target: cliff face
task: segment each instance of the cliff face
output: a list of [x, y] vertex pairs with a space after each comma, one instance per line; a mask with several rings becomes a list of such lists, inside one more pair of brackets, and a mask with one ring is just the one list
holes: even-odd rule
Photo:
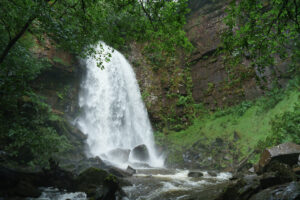
[[45, 44], [41, 45], [34, 50], [36, 55], [39, 57], [46, 57], [52, 66], [42, 71], [40, 75], [33, 81], [32, 86], [37, 93], [45, 97], [45, 101], [52, 107], [53, 111], [60, 115], [66, 115], [70, 117], [74, 117], [79, 110], [78, 105], [78, 95], [79, 93], [81, 80], [84, 72], [84, 68], [80, 64], [78, 60], [72, 55], [62, 50], [57, 49], [53, 47], [50, 41], [46, 40]]
[[[234, 105], [244, 100], [252, 100], [263, 94], [268, 88], [272, 88], [274, 79], [278, 80], [278, 85], [285, 86], [287, 77], [281, 76], [288, 71], [288, 66], [287, 62], [281, 62], [276, 66], [266, 67], [263, 75], [249, 66], [250, 61], [245, 58], [242, 64], [234, 68], [228, 68], [224, 63], [223, 55], [219, 53], [221, 49], [221, 37], [222, 31], [226, 27], [223, 20], [226, 15], [226, 8], [230, 1], [226, 0], [190, 0], [189, 5], [192, 11], [188, 19], [186, 27], [187, 35], [190, 40], [196, 49], [193, 54], [189, 59], [191, 63], [191, 72], [193, 83], [193, 97], [196, 102], [201, 102], [213, 110], [224, 107]], [[262, 76], [266, 76], [266, 81], [257, 82], [257, 78], [261, 78]]]
[[79, 112], [78, 99], [81, 81], [85, 71], [76, 57], [64, 51], [55, 48], [47, 39], [44, 44], [38, 46], [34, 51], [35, 55], [41, 58], [47, 58], [51, 66], [48, 68], [43, 70], [35, 80], [31, 84], [31, 86], [38, 95], [43, 96], [45, 103], [51, 106], [52, 112], [58, 118], [50, 122], [50, 126], [54, 127], [58, 134], [65, 136], [73, 147], [69, 152], [65, 153], [61, 161], [65, 163], [75, 162], [84, 159], [85, 145], [86, 136], [78, 129], [71, 124], [71, 121], [75, 119]]
[[[252, 99], [262, 94], [261, 91], [256, 84], [255, 77], [255, 73], [246, 67], [235, 68], [235, 73], [240, 75], [244, 74], [245, 79], [235, 82], [234, 84], [230, 83], [231, 79], [221, 54], [217, 54], [220, 49], [221, 39], [221, 34], [225, 27], [223, 20], [226, 14], [225, 10], [229, 1], [223, 1], [219, 0], [213, 1], [196, 1], [194, 0], [189, 2], [192, 8], [198, 8], [193, 10], [192, 14], [188, 17], [188, 22], [186, 27], [188, 36], [193, 45], [195, 46], [196, 50], [189, 60], [192, 64], [191, 68], [193, 83], [193, 97], [196, 102], [202, 102], [211, 109], [216, 109], [217, 107], [221, 107], [233, 105], [247, 99]], [[201, 7], [196, 5], [201, 4]]]
[[[151, 56], [143, 53], [143, 44], [132, 43], [130, 52], [127, 56], [134, 67], [140, 85], [141, 91], [143, 97], [151, 119], [154, 125], [158, 125], [158, 129], [165, 127], [176, 130], [186, 127], [190, 123], [190, 119], [197, 114], [193, 106], [183, 106], [187, 104], [202, 103], [207, 107], [213, 110], [219, 107], [223, 107], [233, 105], [245, 99], [251, 99], [261, 94], [260, 90], [256, 85], [253, 72], [246, 68], [239, 69], [237, 73], [241, 73], [246, 74], [245, 79], [233, 85], [229, 83], [229, 75], [223, 62], [222, 55], [217, 54], [220, 44], [220, 33], [224, 28], [223, 19], [225, 15], [225, 10], [228, 1], [216, 0], [192, 0], [188, 2], [191, 9], [191, 13], [187, 18], [186, 30], [187, 36], [195, 48], [194, 52], [188, 56], [180, 52], [173, 58], [173, 62], [167, 62], [161, 65], [156, 69], [151, 60]], [[170, 124], [180, 124], [183, 126], [176, 126], [169, 127]]]
[[188, 115], [192, 111], [190, 107], [186, 107], [186, 102], [191, 103], [192, 99], [191, 92], [191, 86], [192, 86], [189, 69], [186, 68], [182, 58], [179, 54], [173, 58], [168, 58], [163, 62], [155, 65], [151, 60], [151, 55], [143, 54], [143, 44], [131, 43], [130, 46], [130, 52], [125, 54], [128, 59], [133, 65], [140, 88], [142, 96], [148, 111], [150, 119], [155, 128], [160, 129], [164, 128], [175, 129], [179, 129], [183, 128], [189, 124]]
[[[267, 82], [258, 84], [256, 78], [262, 75], [248, 66], [249, 62], [245, 59], [243, 64], [234, 68], [229, 69], [224, 63], [223, 55], [221, 53], [221, 34], [225, 27], [223, 20], [226, 15], [225, 11], [229, 1], [219, 0], [190, 0], [189, 5], [191, 12], [187, 18], [187, 23], [185, 27], [187, 36], [195, 48], [194, 52], [190, 55], [185, 55], [179, 52], [173, 60], [173, 62], [165, 63], [155, 69], [151, 60], [151, 56], [143, 53], [143, 44], [131, 43], [131, 50], [127, 56], [133, 65], [138, 79], [143, 97], [151, 119], [154, 125], [158, 124], [158, 128], [169, 126], [169, 124], [183, 124], [178, 129], [183, 128], [189, 124], [189, 116], [195, 115], [192, 107], [181, 106], [186, 103], [201, 103], [211, 110], [215, 110], [219, 108], [235, 105], [245, 100], [252, 100], [262, 95], [265, 91], [262, 86], [265, 88], [270, 88], [272, 79], [280, 77], [281, 72], [286, 71], [287, 63], [271, 68], [266, 68], [265, 76], [267, 77]], [[284, 85], [285, 80], [278, 78], [279, 82]], [[174, 125], [171, 129], [177, 129]]]

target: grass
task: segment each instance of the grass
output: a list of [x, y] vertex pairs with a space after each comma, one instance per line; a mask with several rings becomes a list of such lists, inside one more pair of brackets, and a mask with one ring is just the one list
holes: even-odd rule
[[[186, 129], [178, 132], [172, 131], [168, 131], [164, 133], [164, 138], [162, 133], [156, 133], [158, 140], [163, 140], [174, 153], [174, 155], [168, 155], [174, 157], [173, 160], [179, 160], [178, 155], [186, 149], [191, 148], [194, 143], [200, 140], [204, 141], [208, 144], [218, 138], [233, 140], [234, 136], [240, 138], [234, 143], [241, 152], [240, 159], [246, 156], [256, 148], [258, 141], [263, 140], [269, 135], [271, 134], [271, 128], [270, 121], [277, 115], [287, 111], [292, 111], [294, 106], [299, 100], [300, 93], [298, 89], [292, 89], [294, 90], [281, 91], [281, 93], [274, 94], [273, 97], [262, 97], [255, 101], [244, 104], [231, 108], [225, 110], [221, 110], [214, 113], [208, 113], [199, 118], [195, 119], [192, 125]], [[274, 104], [274, 97], [278, 100]], [[244, 108], [243, 105], [247, 105]]]

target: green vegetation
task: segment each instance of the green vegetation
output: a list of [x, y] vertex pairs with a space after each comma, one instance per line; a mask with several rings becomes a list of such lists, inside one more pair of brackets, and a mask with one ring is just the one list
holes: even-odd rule
[[[43, 165], [47, 159], [55, 153], [59, 153], [71, 148], [66, 138], [55, 125], [54, 121], [60, 121], [59, 117], [55, 116], [43, 98], [35, 94], [32, 88], [32, 83], [42, 70], [51, 67], [51, 63], [66, 65], [63, 59], [42, 54], [45, 48], [54, 51], [58, 49], [80, 57], [92, 56], [96, 53], [93, 46], [101, 40], [118, 49], [130, 41], [137, 41], [147, 43], [147, 49], [157, 54], [174, 54], [175, 49], [180, 48], [187, 49], [191, 46], [185, 35], [183, 28], [185, 21], [185, 15], [188, 11], [186, 0], [172, 1], [149, 1], [145, 2], [137, 0], [126, 0], [122, 1], [114, 0], [43, 0], [39, 1], [25, 0], [0, 0], [0, 7], [0, 136], [0, 151], [5, 151], [10, 158], [22, 164], [34, 164]], [[56, 90], [57, 97], [63, 102], [69, 89], [65, 88]], [[99, 66], [111, 56], [103, 55], [103, 59], [99, 61]]]
[[223, 37], [223, 45], [225, 54], [229, 65], [234, 66], [242, 63], [242, 61], [246, 59], [252, 62], [250, 66], [262, 73], [263, 73], [266, 67], [273, 66], [285, 60], [291, 61], [291, 71], [299, 73], [299, 52], [300, 14], [298, 10], [300, 6], [300, 1], [298, 0], [291, 1], [285, 0], [280, 1], [276, 0], [266, 0], [262, 1], [258, 0], [245, 0], [241, 1], [233, 0], [227, 10], [227, 17], [225, 18], [225, 22], [228, 27], [224, 32]]
[[[158, 52], [167, 52], [172, 54], [177, 47], [187, 48], [191, 46], [186, 38], [183, 29], [185, 22], [185, 14], [188, 12], [186, 0], [172, 1], [147, 1], [147, 3], [137, 0], [112, 1], [110, 0], [67, 0], [63, 1], [57, 0], [49, 0], [33, 1], [29, 0], [19, 1], [1, 0], [0, 5], [0, 63], [1, 65], [6, 58], [26, 33], [30, 32], [37, 40], [44, 41], [48, 39], [57, 46], [71, 53], [82, 56], [92, 55], [96, 52], [92, 45], [101, 40], [118, 49], [127, 42], [134, 40], [139, 41], [152, 41], [147, 46], [151, 51]], [[99, 60], [99, 64], [104, 61]], [[108, 58], [109, 54], [104, 57]]]
[[276, 89], [265, 96], [260, 98], [255, 101], [246, 101], [236, 106], [220, 110], [213, 113], [200, 107], [200, 117], [194, 119], [193, 124], [186, 129], [178, 132], [165, 129], [161, 132], [155, 132], [156, 141], [161, 145], [167, 145], [170, 152], [170, 158], [172, 162], [182, 162], [182, 153], [188, 149], [192, 149], [193, 145], [199, 141], [208, 145], [215, 141], [217, 138], [221, 138], [225, 141], [233, 141], [236, 136], [238, 139], [234, 143], [236, 149], [240, 151], [239, 159], [243, 159], [255, 150], [261, 151], [263, 148], [272, 146], [283, 142], [290, 141], [299, 143], [299, 136], [300, 132], [299, 125], [299, 118], [300, 116], [298, 103], [300, 99], [299, 82], [296, 86], [292, 86], [287, 91]]

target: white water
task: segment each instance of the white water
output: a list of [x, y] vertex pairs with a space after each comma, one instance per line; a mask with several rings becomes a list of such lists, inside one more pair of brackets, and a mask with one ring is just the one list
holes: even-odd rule
[[73, 200], [85, 200], [87, 199], [87, 195], [86, 194], [82, 192], [68, 193], [65, 191], [60, 191], [59, 189], [53, 188], [40, 188], [44, 190], [39, 198], [26, 198], [26, 200], [68, 200], [66, 199]]
[[[163, 167], [164, 158], [158, 156], [155, 150], [152, 128], [149, 120], [148, 115], [142, 100], [138, 84], [133, 70], [131, 66], [122, 54], [115, 50], [111, 52], [112, 49], [103, 43], [99, 43], [95, 50], [102, 52], [94, 58], [91, 57], [86, 60], [87, 72], [84, 82], [83, 82], [79, 100], [79, 105], [83, 112], [77, 120], [78, 125], [82, 132], [88, 135], [87, 142], [89, 146], [90, 152], [93, 156], [100, 156], [103, 160], [107, 160], [117, 166], [123, 168], [127, 167], [127, 164], [139, 162], [130, 156], [128, 162], [124, 162], [121, 157], [108, 155], [110, 151], [118, 148], [131, 150], [138, 145], [145, 144], [149, 150], [150, 158], [148, 164], [154, 167]], [[97, 65], [97, 59], [110, 52], [112, 56], [109, 62], [103, 62], [104, 68], [102, 71]], [[100, 49], [103, 45], [103, 50]]]
[[136, 182], [134, 182], [133, 186], [127, 186], [122, 188], [126, 192], [130, 199], [143, 200], [160, 200], [165, 199], [172, 200], [176, 200], [183, 199], [181, 200], [193, 199], [197, 194], [207, 190], [218, 185], [227, 181], [232, 175], [229, 173], [220, 173], [216, 176], [210, 176], [208, 172], [202, 171], [204, 177], [194, 178], [188, 176], [189, 170], [178, 170], [163, 169], [160, 174], [160, 171], [156, 169], [145, 169], [143, 170], [137, 170], [137, 174], [134, 174], [135, 179], [131, 179]]

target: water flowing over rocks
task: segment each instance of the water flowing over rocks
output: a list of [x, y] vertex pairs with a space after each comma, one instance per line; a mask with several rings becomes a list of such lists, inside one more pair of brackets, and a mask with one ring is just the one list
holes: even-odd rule
[[[131, 163], [142, 161], [152, 166], [162, 167], [164, 163], [164, 159], [158, 156], [155, 147], [152, 128], [149, 120], [148, 115], [142, 100], [138, 84], [133, 70], [131, 66], [122, 54], [108, 46], [101, 41], [95, 48], [96, 52], [101, 52], [95, 56], [97, 58], [91, 57], [85, 61], [87, 70], [86, 76], [82, 84], [79, 101], [79, 105], [83, 112], [80, 115], [75, 121], [81, 131], [88, 135], [87, 141], [90, 152], [92, 156], [98, 156], [121, 168], [126, 168]], [[128, 157], [128, 153], [136, 147], [143, 144], [147, 151], [143, 150], [143, 155], [132, 153], [138, 157], [132, 156]], [[107, 54], [111, 54], [110, 61], [103, 63], [105, 69], [101, 70], [97, 65], [98, 59]]]
[[197, 178], [202, 177], [204, 174], [200, 171], [189, 171], [188, 176], [188, 177], [192, 177]]
[[[113, 157], [119, 160], [121, 161], [119, 162], [128, 162], [129, 156], [131, 151], [130, 149], [126, 149], [116, 148], [118, 149], [114, 149], [108, 152], [107, 155], [107, 159], [110, 159], [108, 158]], [[106, 156], [105, 154], [104, 156]]]

